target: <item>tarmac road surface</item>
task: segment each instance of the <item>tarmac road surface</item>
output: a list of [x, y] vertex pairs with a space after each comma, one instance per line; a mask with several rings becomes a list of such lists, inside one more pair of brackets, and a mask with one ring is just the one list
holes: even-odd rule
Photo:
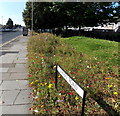
[[0, 44], [4, 44], [5, 42], [9, 41], [14, 38], [15, 38], [20, 35], [22, 35], [22, 31], [17, 31], [15, 32], [2, 32], [2, 41], [0, 41]]

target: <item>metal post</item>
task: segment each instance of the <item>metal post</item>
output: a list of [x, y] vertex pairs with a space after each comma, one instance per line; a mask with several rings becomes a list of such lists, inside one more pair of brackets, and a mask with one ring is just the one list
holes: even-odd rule
[[84, 109], [85, 103], [86, 91], [84, 91], [84, 94], [82, 102], [82, 111], [81, 116], [84, 116]]
[[32, 22], [30, 23], [32, 23], [31, 27], [32, 35], [33, 37], [33, 0], [32, 1]]
[[2, 17], [2, 27], [3, 25], [3, 15]]
[[55, 87], [57, 91], [57, 86], [58, 76], [57, 65], [56, 66], [56, 70], [55, 74], [56, 72], [55, 77]]

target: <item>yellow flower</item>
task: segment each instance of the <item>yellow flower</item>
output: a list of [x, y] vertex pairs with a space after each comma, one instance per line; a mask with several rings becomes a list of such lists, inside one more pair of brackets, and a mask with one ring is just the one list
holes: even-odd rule
[[47, 83], [43, 83], [46, 85], [47, 85]]
[[75, 100], [78, 100], [80, 98], [76, 97], [75, 96]]
[[55, 69], [56, 67], [57, 66], [52, 67]]
[[39, 84], [42, 85], [42, 83]]
[[38, 80], [34, 81], [37, 82], [38, 82]]
[[62, 77], [60, 75], [57, 77]]
[[117, 95], [118, 93], [119, 92], [114, 92], [114, 95]]
[[109, 85], [109, 87], [113, 87], [113, 85]]
[[109, 77], [105, 77], [105, 79], [111, 79]]
[[45, 106], [43, 105], [40, 107], [43, 108]]
[[34, 82], [29, 83], [32, 84], [34, 84]]
[[52, 86], [52, 84], [49, 84], [48, 88], [51, 88]]

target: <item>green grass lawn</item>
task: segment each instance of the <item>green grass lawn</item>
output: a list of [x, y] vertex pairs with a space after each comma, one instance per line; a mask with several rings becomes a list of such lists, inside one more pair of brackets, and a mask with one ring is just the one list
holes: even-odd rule
[[79, 52], [81, 52], [89, 56], [91, 57], [89, 58], [93, 58], [93, 60], [97, 58], [99, 61], [103, 61], [108, 62], [111, 64], [112, 62], [112, 65], [118, 65], [118, 42], [111, 41], [99, 39], [95, 39], [86, 37], [79, 36], [75, 36], [75, 37], [66, 38], [64, 39], [66, 43], [71, 44], [72, 47], [77, 48], [75, 49]]

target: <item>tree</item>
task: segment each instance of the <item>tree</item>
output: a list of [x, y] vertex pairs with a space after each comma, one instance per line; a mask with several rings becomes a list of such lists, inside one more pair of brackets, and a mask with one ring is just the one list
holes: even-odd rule
[[[62, 28], [66, 26], [66, 30], [69, 26], [75, 27], [88, 26], [95, 26], [104, 24], [109, 22], [113, 22], [117, 20], [119, 17], [115, 18], [113, 17], [118, 16], [118, 8], [114, 7], [113, 6], [114, 3], [110, 2], [110, 3], [105, 2], [107, 3], [95, 2], [96, 3], [90, 2], [85, 3], [79, 2], [35, 2], [34, 5], [33, 9], [34, 15], [33, 13], [34, 19], [34, 23], [33, 21], [34, 28], [32, 28], [36, 31], [39, 29], [45, 29], [50, 28], [48, 29], [58, 28]], [[26, 8], [23, 13], [23, 18], [27, 27], [31, 28], [31, 3], [29, 2], [26, 3]], [[116, 12], [113, 11], [117, 10], [116, 11]]]
[[32, 14], [32, 9], [31, 2], [26, 2], [26, 9], [24, 9], [23, 14], [22, 12], [24, 23], [25, 21], [25, 25], [29, 28], [31, 28], [31, 22], [32, 16], [31, 12]]
[[6, 24], [10, 30], [11, 29], [13, 28], [13, 22], [11, 18], [9, 18]]

